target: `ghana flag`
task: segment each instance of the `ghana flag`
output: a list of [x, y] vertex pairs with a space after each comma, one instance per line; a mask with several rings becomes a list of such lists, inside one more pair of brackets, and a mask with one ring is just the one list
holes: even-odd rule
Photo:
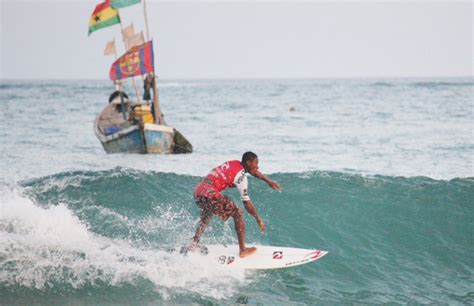
[[120, 21], [117, 10], [110, 7], [110, 0], [106, 0], [106, 1], [97, 5], [95, 9], [90, 18], [89, 25], [89, 36], [93, 32], [99, 29], [113, 25], [119, 23]]
[[154, 72], [154, 61], [152, 41], [150, 41], [140, 45], [132, 48], [123, 55], [112, 64], [109, 74], [110, 80], [117, 80], [148, 73]]
[[140, 0], [111, 0], [111, 7], [115, 8], [116, 9], [122, 8], [136, 4], [140, 3], [142, 1]]

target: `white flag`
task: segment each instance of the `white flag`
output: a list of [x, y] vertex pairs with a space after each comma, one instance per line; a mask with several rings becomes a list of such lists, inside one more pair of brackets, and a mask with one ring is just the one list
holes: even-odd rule
[[132, 48], [132, 47], [141, 45], [145, 43], [143, 33], [143, 31], [141, 31], [141, 32], [134, 35], [127, 40], [127, 43], [128, 49]]
[[133, 23], [132, 22], [129, 26], [124, 28], [123, 31], [122, 30], [124, 40], [126, 41], [132, 36], [135, 34], [134, 31]]
[[115, 41], [116, 40], [111, 40], [113, 41], [108, 42], [106, 46], [104, 51], [104, 55], [107, 55], [116, 54]]

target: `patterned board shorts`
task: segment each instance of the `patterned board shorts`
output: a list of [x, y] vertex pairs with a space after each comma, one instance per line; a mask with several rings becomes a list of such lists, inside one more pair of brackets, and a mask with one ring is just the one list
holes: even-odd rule
[[221, 194], [211, 197], [200, 195], [195, 195], [195, 199], [196, 203], [201, 209], [203, 214], [208, 215], [215, 215], [225, 221], [235, 214], [238, 210], [237, 206], [234, 203], [229, 197]]

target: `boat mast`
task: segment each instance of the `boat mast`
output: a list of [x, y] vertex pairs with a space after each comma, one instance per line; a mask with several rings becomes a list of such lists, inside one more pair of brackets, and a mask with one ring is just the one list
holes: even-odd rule
[[[128, 48], [124, 34], [122, 22], [119, 14], [119, 10], [117, 8], [117, 14], [119, 17], [122, 36], [123, 44], [124, 42], [125, 52], [128, 52]], [[133, 75], [132, 77], [132, 83], [135, 90], [135, 93], [137, 98], [137, 102], [140, 103], [140, 99], [138, 89], [136, 85], [135, 79]]]
[[[153, 81], [152, 79], [153, 89], [153, 100], [155, 122], [159, 124], [164, 124], [164, 121], [160, 106], [159, 99], [157, 83], [158, 79], [156, 75], [153, 75]], [[149, 35], [149, 31], [147, 15], [146, 4], [146, 0], [142, 0], [143, 4], [144, 14], [145, 23], [146, 35], [147, 41], [150, 41]]]
[[146, 31], [146, 36], [148, 42], [149, 40], [149, 32], [147, 15], [146, 8], [146, 0], [143, 0], [144, 15]]
[[[120, 106], [121, 106], [121, 110], [123, 117], [124, 120], [126, 120], [125, 105], [124, 97], [124, 93], [122, 90], [122, 88], [121, 81], [117, 80], [115, 82], [114, 80], [115, 89], [119, 91], [119, 95], [121, 103]], [[118, 57], [115, 45], [115, 38], [113, 39], [114, 49], [114, 54], [116, 61]], [[116, 83], [117, 82], [119, 83]]]

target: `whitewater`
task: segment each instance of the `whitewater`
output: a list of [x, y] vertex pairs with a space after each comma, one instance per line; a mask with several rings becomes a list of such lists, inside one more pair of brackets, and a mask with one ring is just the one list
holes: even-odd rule
[[[93, 120], [104, 106], [113, 88], [107, 80], [1, 80], [0, 87], [1, 118], [0, 123], [0, 304], [185, 304], [269, 304], [273, 305], [335, 303], [401, 303], [474, 304], [474, 248], [472, 242], [474, 232], [473, 115], [474, 82], [472, 78], [268, 80], [159, 80], [160, 98], [166, 122], [180, 130], [194, 146], [194, 153], [184, 155], [106, 155], [93, 132]], [[273, 191], [260, 181], [250, 178], [250, 195], [268, 227], [263, 235], [251, 217], [246, 216], [248, 243], [256, 245], [277, 245], [328, 250], [330, 254], [316, 263], [279, 271], [255, 272], [224, 269], [212, 265], [205, 256], [190, 259], [172, 255], [169, 251], [188, 242], [197, 224], [199, 211], [193, 202], [192, 191], [210, 169], [229, 159], [239, 159], [249, 149], [259, 155], [261, 170], [282, 185], [283, 193]], [[211, 244], [236, 242], [232, 221], [224, 223], [214, 219], [202, 242]], [[128, 83], [125, 90], [133, 97], [133, 91]], [[227, 194], [238, 200], [235, 189]]]

